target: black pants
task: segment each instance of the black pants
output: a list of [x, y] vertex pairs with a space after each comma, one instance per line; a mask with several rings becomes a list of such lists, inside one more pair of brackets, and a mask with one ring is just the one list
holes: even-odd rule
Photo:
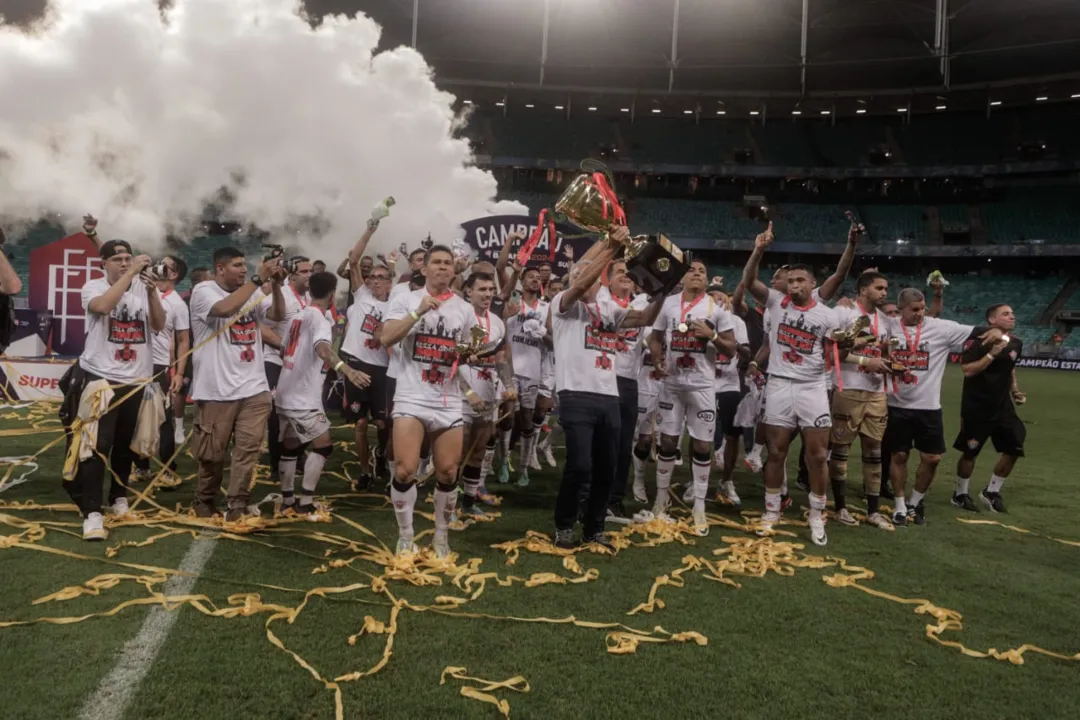
[[563, 476], [556, 504], [555, 523], [557, 529], [572, 529], [577, 519], [580, 488], [589, 487], [583, 521], [585, 537], [603, 531], [607, 507], [615, 477], [621, 423], [618, 397], [594, 393], [565, 391], [559, 393], [560, 409], [560, 422], [565, 433], [566, 451]]
[[[113, 401], [109, 410], [98, 422], [97, 452], [91, 457], [80, 462], [75, 478], [64, 483], [64, 487], [85, 518], [92, 512], [101, 512], [103, 503], [102, 497], [107, 469], [101, 456], [108, 458], [111, 470], [122, 482], [126, 482], [135, 456], [130, 447], [136, 426], [143, 393], [140, 389], [133, 392], [133, 386], [115, 386]], [[113, 478], [109, 487], [108, 498], [109, 505], [119, 498], [126, 496], [125, 488]], [[97, 376], [86, 373], [86, 384], [98, 380]]]
[[618, 378], [620, 428], [617, 449], [617, 461], [616, 470], [610, 496], [610, 504], [614, 505], [622, 502], [628, 482], [634, 443], [634, 435], [638, 412], [638, 384], [636, 379]]
[[[171, 380], [168, 370], [168, 366], [154, 364], [154, 372], [166, 400], [165, 420], [160, 427], [159, 456], [163, 465], [167, 463], [171, 471], [176, 471], [177, 467], [176, 461], [173, 457], [176, 451], [174, 430], [175, 424], [173, 409], [168, 401]], [[150, 463], [149, 458], [140, 458], [136, 457], [134, 461], [135, 467], [144, 470], [150, 470]]]
[[[276, 410], [276, 406], [272, 406], [268, 423], [268, 436], [267, 441], [270, 459], [271, 474], [276, 473], [278, 469], [282, 450], [282, 445], [280, 439], [280, 424]], [[265, 362], [264, 367], [270, 391], [276, 390], [283, 366], [269, 362]]]

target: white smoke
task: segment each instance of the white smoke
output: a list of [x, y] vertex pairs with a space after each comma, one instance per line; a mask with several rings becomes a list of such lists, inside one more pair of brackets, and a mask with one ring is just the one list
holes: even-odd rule
[[[460, 234], [460, 222], [494, 213], [523, 211], [516, 203], [495, 204], [496, 180], [473, 165], [468, 142], [455, 136], [461, 121], [452, 108], [453, 96], [437, 89], [422, 55], [406, 47], [377, 51], [380, 27], [365, 15], [327, 17], [315, 28], [298, 13], [298, 0], [175, 0], [163, 15], [155, 0], [52, 0], [46, 21], [30, 33], [0, 25], [0, 215], [33, 222], [48, 213], [58, 214], [72, 230], [87, 211], [99, 216], [103, 238], [123, 237], [144, 251], [161, 248], [165, 232], [193, 233], [204, 207], [225, 188], [234, 199], [232, 217], [278, 233], [275, 241], [303, 247], [332, 263], [354, 244], [375, 204], [390, 194], [398, 201], [377, 235], [372, 250], [385, 251], [405, 241], [411, 248], [428, 235], [448, 243]], [[319, 222], [296, 222], [316, 216]]]

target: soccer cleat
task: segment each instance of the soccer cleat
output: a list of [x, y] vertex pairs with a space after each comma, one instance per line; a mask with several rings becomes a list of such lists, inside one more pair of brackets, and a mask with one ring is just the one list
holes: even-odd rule
[[598, 532], [591, 535], [583, 537], [581, 544], [584, 545], [589, 545], [598, 546], [611, 553], [615, 553], [616, 549], [611, 543], [607, 541], [605, 534], [602, 532]]
[[499, 468], [496, 480], [499, 483], [509, 483], [510, 479], [509, 477], [510, 471], [508, 463], [505, 460], [499, 464]]
[[404, 557], [418, 553], [418, 549], [411, 537], [409, 538], [399, 537], [395, 553], [398, 558]]
[[196, 517], [206, 519], [221, 515], [221, 511], [211, 502], [204, 502], [196, 500], [193, 504], [192, 508]]
[[784, 512], [791, 506], [793, 501], [789, 495], [785, 494], [781, 496], [781, 501], [780, 512]]
[[694, 531], [697, 536], [703, 537], [709, 535], [709, 526], [707, 517], [704, 509], [694, 509], [692, 513], [694, 525]]
[[225, 522], [238, 522], [250, 517], [261, 517], [261, 512], [257, 506], [251, 506], [240, 508], [232, 508], [228, 509], [225, 515]]
[[564, 549], [575, 549], [578, 545], [573, 538], [573, 529], [557, 529], [554, 543], [557, 548]]
[[433, 540], [432, 546], [435, 558], [440, 559], [445, 559], [449, 557], [450, 553], [448, 538], [445, 532], [436, 531]]
[[652, 511], [653, 516], [657, 519], [661, 519], [670, 520], [670, 516], [668, 515], [669, 503], [662, 500], [659, 496], [653, 506]]
[[682, 497], [683, 502], [687, 503], [691, 503], [695, 500], [693, 483], [688, 483]]
[[632, 493], [635, 501], [645, 504], [649, 503], [645, 485], [643, 481], [639, 484], [636, 480], [632, 488]]
[[535, 447], [531, 451], [528, 463], [528, 468], [533, 470], [538, 471], [542, 470], [542, 466], [540, 465]]
[[86, 541], [103, 541], [108, 537], [108, 533], [103, 524], [103, 515], [99, 512], [92, 512], [84, 519], [83, 528], [82, 539]]
[[725, 502], [737, 507], [741, 506], [741, 500], [736, 491], [733, 481], [727, 481], [722, 483], [716, 494], [716, 500], [719, 502]]
[[925, 501], [920, 501], [917, 506], [915, 506], [914, 510], [909, 511], [909, 515], [913, 514], [914, 522], [915, 524], [920, 526], [926, 524], [925, 511]]
[[545, 460], [550, 467], [555, 468], [557, 464], [552, 448], [549, 446], [545, 446], [542, 450], [543, 455]]
[[318, 513], [319, 507], [315, 502], [306, 504], [300, 503], [296, 504], [295, 509], [296, 514], [310, 521], [318, 520]]
[[892, 526], [888, 519], [880, 512], [868, 514], [866, 519], [866, 523], [883, 530], [889, 530]]
[[965, 493], [961, 494], [953, 493], [951, 500], [951, 504], [955, 507], [974, 513], [979, 513], [978, 509], [969, 494]]
[[606, 512], [606, 522], [612, 522], [618, 524], [629, 524], [631, 520], [621, 501], [620, 503], [609, 505]]
[[459, 514], [462, 519], [480, 519], [486, 517], [486, 513], [477, 505], [473, 505], [469, 507], [462, 506], [459, 510]]
[[526, 487], [529, 485], [530, 481], [527, 470], [523, 468], [521, 472], [518, 477], [516, 484], [520, 487]]
[[828, 541], [825, 529], [825, 523], [824, 514], [811, 512], [808, 521], [811, 534], [811, 539], [814, 544], [820, 546], [826, 546]]
[[150, 480], [152, 476], [150, 471], [147, 469], [136, 468], [131, 473], [130, 478], [130, 482], [146, 482]]
[[683, 466], [683, 459], [681, 449], [676, 449], [676, 455], [675, 466]]
[[994, 513], [1008, 513], [999, 492], [990, 492], [984, 488], [979, 494], [980, 498], [990, 511]]
[[757, 534], [762, 535], [767, 535], [771, 533], [774, 527], [781, 522], [781, 516], [779, 512], [773, 511], [766, 511], [761, 517], [759, 521]]
[[114, 500], [112, 504], [108, 509], [109, 513], [118, 516], [125, 516], [130, 510], [130, 508], [126, 497], [119, 497]]
[[761, 473], [763, 466], [762, 461], [758, 456], [748, 455], [744, 459], [744, 464], [747, 469], [754, 473]]
[[367, 492], [373, 483], [373, 477], [367, 473], [361, 473], [354, 482], [352, 488], [354, 492], [361, 493]]
[[896, 527], [903, 527], [907, 525], [907, 513], [898, 511], [894, 511], [892, 518], [893, 525]]
[[166, 470], [158, 477], [157, 486], [164, 490], [174, 490], [182, 484], [182, 480], [179, 474], [172, 470]]
[[846, 507], [835, 512], [834, 516], [838, 522], [848, 526], [855, 527], [860, 523], [858, 522]]

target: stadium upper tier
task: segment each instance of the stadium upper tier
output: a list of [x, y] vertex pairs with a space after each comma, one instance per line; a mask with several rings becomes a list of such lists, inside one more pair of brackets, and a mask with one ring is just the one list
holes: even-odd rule
[[902, 113], [891, 119], [871, 116], [841, 118], [796, 116], [735, 119], [703, 115], [698, 121], [694, 116], [662, 117], [639, 111], [632, 122], [626, 113], [611, 118], [581, 110], [568, 119], [563, 112], [550, 107], [516, 108], [509, 114], [477, 110], [470, 116], [467, 132], [483, 154], [499, 157], [557, 160], [572, 160], [611, 152], [621, 160], [645, 164], [712, 165], [739, 163], [758, 166], [841, 167], [888, 164], [912, 166], [980, 165], [1036, 159], [1080, 159], [1080, 138], [1074, 130], [1080, 123], [1080, 101], [1055, 105], [982, 114], [946, 113], [914, 116], [908, 123]]

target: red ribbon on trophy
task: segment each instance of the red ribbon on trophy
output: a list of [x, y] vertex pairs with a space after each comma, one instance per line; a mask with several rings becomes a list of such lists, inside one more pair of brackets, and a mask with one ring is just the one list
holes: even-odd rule
[[517, 258], [518, 264], [524, 267], [528, 264], [543, 234], [545, 227], [548, 231], [549, 245], [549, 262], [554, 261], [555, 249], [557, 242], [556, 228], [554, 218], [546, 208], [540, 211], [536, 228], [520, 249]]

